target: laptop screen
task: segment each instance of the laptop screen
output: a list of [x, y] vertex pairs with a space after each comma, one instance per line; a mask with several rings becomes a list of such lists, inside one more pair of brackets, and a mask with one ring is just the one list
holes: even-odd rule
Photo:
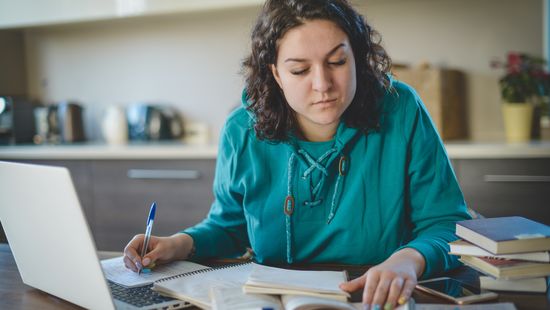
[[21, 276], [24, 283], [86, 308], [101, 309], [113, 309], [114, 305], [97, 256], [95, 245], [72, 182], [69, 172], [67, 168], [24, 164], [0, 162], [0, 219]]

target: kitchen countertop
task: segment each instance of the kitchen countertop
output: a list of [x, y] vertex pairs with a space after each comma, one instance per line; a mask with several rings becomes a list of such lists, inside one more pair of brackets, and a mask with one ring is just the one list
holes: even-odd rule
[[527, 143], [509, 144], [505, 142], [483, 142], [461, 141], [445, 142], [445, 146], [448, 154], [451, 159], [502, 159], [541, 158], [550, 158], [550, 141], [534, 141]]
[[141, 143], [122, 145], [114, 145], [91, 143], [56, 145], [26, 145], [0, 146], [0, 159], [50, 159], [73, 160], [96, 159], [94, 160], [123, 159], [215, 159], [217, 155], [217, 145], [191, 145], [178, 142], [166, 142], [158, 143]]
[[[215, 159], [217, 154], [217, 145], [191, 145], [178, 142], [157, 142], [153, 143], [139, 143], [124, 145], [111, 145], [96, 143], [89, 143], [65, 145], [20, 145], [0, 146], [0, 159], [49, 159], [72, 160], [95, 159], [99, 160], [116, 159]], [[480, 142], [458, 141], [445, 143], [448, 155], [452, 159], [499, 158], [550, 158], [550, 141], [535, 141], [523, 144], [507, 144], [503, 142]]]

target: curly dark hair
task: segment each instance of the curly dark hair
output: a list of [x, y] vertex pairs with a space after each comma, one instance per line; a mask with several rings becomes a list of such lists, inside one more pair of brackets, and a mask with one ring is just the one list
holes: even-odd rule
[[257, 137], [262, 140], [279, 141], [287, 141], [290, 133], [298, 129], [295, 113], [287, 103], [269, 67], [276, 62], [278, 40], [283, 37], [288, 30], [301, 25], [310, 20], [320, 19], [332, 21], [340, 27], [347, 35], [351, 45], [356, 63], [357, 89], [353, 100], [342, 116], [343, 121], [349, 126], [366, 131], [378, 128], [380, 113], [378, 100], [390, 84], [388, 73], [391, 67], [391, 60], [381, 45], [381, 37], [346, 0], [266, 0], [251, 34], [251, 54], [243, 60], [243, 71], [245, 79], [247, 100], [251, 104], [246, 108], [253, 113], [256, 119], [254, 127]]

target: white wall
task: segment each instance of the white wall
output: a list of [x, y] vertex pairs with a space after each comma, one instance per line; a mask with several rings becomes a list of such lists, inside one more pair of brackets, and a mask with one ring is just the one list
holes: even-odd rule
[[[89, 131], [93, 139], [99, 136], [97, 121], [104, 107], [111, 104], [127, 104], [137, 101], [163, 102], [175, 105], [189, 118], [210, 123], [216, 137], [230, 109], [239, 103], [243, 77], [239, 76], [240, 63], [248, 48], [250, 29], [259, 10], [255, 8], [210, 12], [54, 27], [26, 30], [29, 93], [48, 102], [69, 99], [78, 100], [87, 106]], [[503, 140], [503, 135], [497, 79], [500, 73], [489, 67], [489, 61], [495, 57], [503, 58], [508, 51], [515, 50], [543, 56], [542, 0], [371, 0], [358, 2], [360, 10], [383, 36], [383, 40], [394, 62], [414, 64], [423, 61], [464, 70], [468, 76], [470, 131], [475, 140]]]
[[217, 134], [230, 110], [239, 103], [243, 83], [239, 73], [241, 61], [249, 47], [249, 35], [251, 26], [259, 8], [243, 9], [126, 20], [28, 30], [26, 36], [30, 95], [51, 102], [62, 100], [76, 100], [86, 105], [88, 134], [91, 138], [100, 138], [99, 121], [106, 106], [113, 104], [127, 105], [133, 102], [148, 102], [172, 104], [178, 107], [186, 118], [209, 123], [216, 139]]
[[388, 51], [396, 63], [405, 63], [413, 65], [425, 61], [434, 64], [463, 70], [467, 75], [469, 127], [471, 138], [475, 140], [504, 140], [504, 132], [500, 108], [500, 94], [497, 81], [503, 71], [491, 69], [489, 65], [490, 61], [495, 58], [505, 60], [507, 51], [519, 51], [543, 57], [543, 0], [537, 0], [385, 0], [370, 0], [361, 6], [360, 10], [371, 24], [381, 33]]

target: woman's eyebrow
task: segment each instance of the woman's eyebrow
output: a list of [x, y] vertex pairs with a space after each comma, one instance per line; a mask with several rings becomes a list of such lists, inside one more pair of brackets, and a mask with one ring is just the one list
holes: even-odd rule
[[[335, 53], [339, 48], [344, 47], [347, 45], [344, 43], [340, 43], [332, 49], [327, 53], [327, 56], [329, 56]], [[301, 58], [287, 58], [284, 62], [284, 63], [289, 62], [305, 62], [308, 60]]]

